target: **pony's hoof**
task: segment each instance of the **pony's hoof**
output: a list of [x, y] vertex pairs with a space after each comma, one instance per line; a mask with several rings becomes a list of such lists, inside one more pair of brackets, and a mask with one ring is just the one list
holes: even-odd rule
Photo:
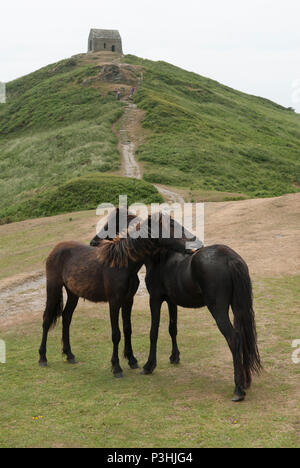
[[69, 364], [78, 364], [78, 361], [74, 358], [70, 358], [72, 359], [68, 359], [65, 361]]
[[133, 363], [135, 364], [129, 364], [130, 368], [133, 369], [138, 369], [139, 367], [138, 363]]
[[48, 362], [46, 361], [39, 361], [39, 366], [42, 367], [47, 367], [48, 366]]
[[141, 372], [141, 374], [146, 375], [151, 375], [153, 372], [153, 370], [150, 370], [143, 368]]
[[180, 360], [180, 358], [178, 357], [174, 358], [170, 357], [170, 363], [173, 364], [179, 364]]
[[123, 378], [123, 372], [117, 372], [119, 373], [114, 373], [114, 377], [117, 378]]
[[245, 399], [245, 395], [241, 395], [235, 394], [233, 398], [232, 397], [232, 402], [239, 402], [244, 400]]

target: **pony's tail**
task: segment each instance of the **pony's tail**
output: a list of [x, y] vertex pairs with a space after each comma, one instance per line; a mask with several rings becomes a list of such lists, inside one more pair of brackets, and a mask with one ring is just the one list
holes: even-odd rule
[[257, 337], [255, 319], [255, 315], [253, 307], [252, 285], [247, 266], [242, 259], [230, 259], [229, 266], [233, 284], [233, 293], [231, 303], [234, 316], [234, 327], [239, 335], [239, 349], [240, 357], [244, 373], [244, 382], [245, 388], [249, 388], [251, 384], [253, 372], [259, 374], [262, 368], [257, 342]]
[[63, 309], [63, 296], [62, 285], [58, 284], [54, 284], [47, 279], [47, 297], [46, 306], [43, 317], [44, 323], [47, 323], [48, 328], [54, 328], [57, 322], [58, 318], [62, 315]]

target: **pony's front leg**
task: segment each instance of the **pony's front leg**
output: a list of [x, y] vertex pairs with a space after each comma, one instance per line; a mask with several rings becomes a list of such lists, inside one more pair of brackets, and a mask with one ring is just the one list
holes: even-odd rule
[[150, 341], [150, 351], [147, 363], [144, 365], [143, 369], [142, 374], [151, 374], [154, 370], [156, 366], [157, 358], [156, 360], [157, 350], [157, 343], [158, 335], [160, 320], [160, 316], [162, 300], [157, 298], [150, 297], [151, 320]]
[[113, 352], [111, 361], [113, 374], [117, 378], [123, 377], [123, 372], [119, 362], [118, 349], [119, 343], [121, 338], [121, 334], [119, 326], [119, 320], [120, 304], [110, 302], [110, 317], [112, 332]]
[[122, 317], [123, 323], [124, 339], [125, 343], [124, 348], [124, 357], [128, 359], [128, 363], [131, 369], [138, 369], [138, 362], [133, 353], [131, 339], [132, 332], [131, 321], [131, 314], [133, 302], [133, 298], [128, 301], [122, 305]]
[[180, 360], [180, 354], [177, 343], [177, 305], [172, 303], [168, 302], [169, 316], [169, 333], [171, 337], [172, 341], [172, 354], [171, 352], [170, 360], [171, 364], [178, 364]]

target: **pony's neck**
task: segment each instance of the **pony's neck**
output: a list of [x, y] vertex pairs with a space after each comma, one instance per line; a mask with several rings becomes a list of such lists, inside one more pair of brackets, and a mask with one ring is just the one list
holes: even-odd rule
[[[144, 264], [151, 255], [153, 255], [156, 249], [155, 245], [152, 239], [148, 238], [140, 238], [134, 239], [130, 237], [124, 239], [126, 246], [128, 250], [128, 264]], [[123, 240], [121, 238], [121, 243]]]
[[107, 241], [103, 241], [100, 248], [98, 257], [100, 261], [109, 266], [120, 268], [124, 267], [139, 270], [147, 257], [154, 253], [155, 247], [153, 240], [140, 238], [134, 239], [130, 237], [124, 238], [118, 237], [113, 240]]
[[130, 260], [128, 262], [128, 269], [131, 274], [138, 273], [141, 268], [145, 263], [145, 261], [144, 260], [139, 262], [138, 261], [134, 261]]

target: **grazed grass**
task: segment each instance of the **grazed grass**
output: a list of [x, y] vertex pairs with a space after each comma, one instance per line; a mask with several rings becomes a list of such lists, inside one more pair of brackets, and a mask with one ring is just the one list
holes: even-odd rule
[[[300, 332], [298, 315], [299, 293], [299, 276], [273, 279], [256, 279], [255, 290], [259, 344], [265, 369], [260, 379], [256, 377], [244, 403], [236, 405], [229, 401], [233, 390], [231, 357], [224, 340], [207, 311], [179, 310], [179, 339], [182, 361], [176, 368], [168, 363], [171, 345], [167, 329], [167, 314], [164, 308], [158, 350], [158, 368], [152, 376], [141, 376], [138, 371], [128, 370], [126, 363], [122, 360], [125, 375], [124, 379], [113, 379], [109, 364], [111, 352], [109, 316], [106, 305], [80, 304], [72, 328], [73, 349], [81, 363], [73, 367], [65, 364], [59, 354], [60, 340], [60, 326], [51, 334], [49, 341], [49, 369], [40, 369], [37, 365], [37, 350], [40, 338], [40, 323], [36, 322], [12, 329], [1, 336], [7, 343], [7, 363], [0, 366], [1, 383], [0, 392], [0, 447], [7, 447], [170, 447], [300, 447], [299, 395], [298, 384], [300, 367], [291, 362], [291, 341]], [[145, 362], [148, 349], [149, 311], [143, 298], [137, 298], [133, 316], [133, 345], [141, 365]]]
[[96, 234], [96, 225], [100, 218], [96, 216], [95, 210], [92, 211], [85, 211], [41, 219], [9, 224], [0, 227], [1, 246], [0, 253], [0, 279], [19, 275], [28, 274], [32, 272], [44, 270], [44, 262], [50, 251], [59, 240], [71, 240], [88, 241]]
[[182, 196], [186, 203], [191, 202], [191, 203], [210, 202], [234, 201], [239, 200], [243, 200], [248, 198], [248, 196], [244, 194], [216, 191], [212, 190], [196, 189], [192, 187], [188, 188], [189, 187], [175, 186], [164, 186], [168, 189], [171, 189], [176, 192]]

